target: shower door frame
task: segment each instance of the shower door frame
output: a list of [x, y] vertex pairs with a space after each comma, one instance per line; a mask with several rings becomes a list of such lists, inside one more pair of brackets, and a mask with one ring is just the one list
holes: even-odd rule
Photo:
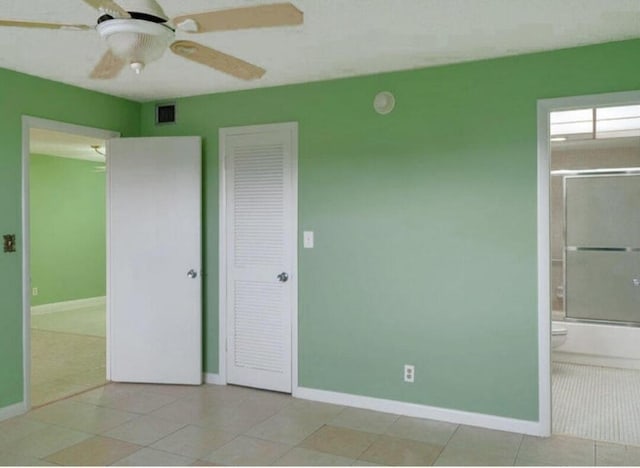
[[538, 387], [539, 425], [543, 436], [550, 436], [552, 432], [551, 367], [551, 304], [550, 287], [551, 283], [550, 208], [550, 161], [551, 157], [550, 112], [573, 110], [588, 107], [596, 107], [640, 105], [640, 91], [621, 92], [546, 99], [538, 99], [537, 110], [537, 215], [538, 311]]
[[[568, 294], [567, 293], [567, 254], [569, 247], [567, 243], [568, 212], [567, 207], [567, 179], [584, 178], [621, 177], [640, 177], [640, 169], [634, 170], [620, 170], [612, 169], [609, 171], [600, 170], [597, 172], [588, 169], [586, 170], [576, 170], [573, 174], [563, 176], [563, 250], [562, 254], [563, 262], [563, 289], [564, 293], [563, 308], [564, 319], [569, 322], [578, 323], [586, 323], [604, 325], [609, 325], [633, 327], [640, 327], [640, 322], [618, 321], [614, 320], [600, 319], [574, 318], [567, 315]], [[638, 247], [632, 247], [630, 248], [612, 248], [596, 249], [592, 248], [586, 250], [604, 250], [620, 252], [638, 252]], [[578, 247], [578, 251], [582, 250]]]

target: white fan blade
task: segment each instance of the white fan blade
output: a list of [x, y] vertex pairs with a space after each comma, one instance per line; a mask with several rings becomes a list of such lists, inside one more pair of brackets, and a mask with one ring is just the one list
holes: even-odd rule
[[37, 28], [40, 29], [51, 29], [74, 30], [86, 30], [93, 29], [92, 26], [76, 24], [64, 24], [52, 23], [32, 22], [22, 21], [4, 20], [0, 20], [0, 26], [7, 27]]
[[100, 79], [105, 80], [115, 78], [125, 66], [126, 62], [111, 53], [111, 51], [107, 51], [103, 56], [100, 61], [95, 67], [90, 75], [90, 78], [95, 79]]
[[186, 32], [199, 33], [206, 32], [281, 26], [303, 24], [303, 13], [290, 3], [278, 3], [206, 12], [180, 16], [173, 20], [176, 27]]
[[96, 9], [115, 18], [131, 18], [131, 15], [123, 8], [114, 1], [112, 0], [84, 0], [84, 2]]
[[240, 59], [195, 42], [182, 40], [175, 42], [170, 46], [172, 51], [176, 54], [182, 57], [205, 65], [227, 74], [246, 80], [253, 80], [261, 77], [266, 73], [264, 69]]

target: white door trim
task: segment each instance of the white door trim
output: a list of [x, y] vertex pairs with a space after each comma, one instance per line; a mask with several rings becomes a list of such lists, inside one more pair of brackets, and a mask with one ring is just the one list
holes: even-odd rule
[[[35, 128], [67, 133], [105, 140], [121, 137], [119, 132], [83, 126], [23, 115], [22, 120], [22, 267], [23, 271], [22, 284], [23, 309], [23, 401], [25, 412], [31, 408], [30, 376], [31, 364], [31, 338], [30, 334], [31, 312], [30, 245], [30, 176], [30, 129]], [[106, 355], [108, 370], [109, 352], [108, 348]], [[109, 317], [107, 313], [107, 331]], [[107, 337], [107, 349], [108, 347], [108, 335]]]
[[292, 224], [294, 228], [292, 247], [294, 251], [292, 263], [291, 286], [291, 334], [292, 341], [291, 358], [292, 394], [296, 392], [298, 385], [298, 157], [298, 122], [293, 122], [221, 128], [219, 130], [219, 249], [218, 253], [219, 263], [219, 357], [218, 380], [223, 384], [227, 384], [227, 368], [226, 364], [227, 354], [227, 322], [226, 318], [227, 304], [227, 269], [226, 254], [228, 246], [228, 240], [226, 234], [226, 193], [225, 142], [227, 136], [275, 130], [289, 130], [293, 135], [292, 144], [293, 157], [291, 171], [293, 183], [292, 192]]
[[579, 108], [639, 104], [640, 100], [640, 92], [637, 91], [547, 99], [539, 100], [537, 108], [538, 147], [537, 216], [538, 231], [537, 235], [538, 247], [538, 315], [539, 423], [540, 435], [550, 437], [552, 430], [551, 371], [551, 350], [550, 346], [551, 316], [550, 293], [550, 260], [551, 256], [550, 247], [550, 209], [549, 202], [550, 154], [549, 114], [553, 111], [569, 110]]

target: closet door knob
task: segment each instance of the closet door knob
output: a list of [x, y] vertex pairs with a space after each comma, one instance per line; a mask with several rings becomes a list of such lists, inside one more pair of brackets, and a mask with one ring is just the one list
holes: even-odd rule
[[287, 282], [288, 278], [289, 278], [287, 273], [285, 272], [283, 272], [278, 275], [277, 276], [278, 280], [283, 283], [286, 282]]

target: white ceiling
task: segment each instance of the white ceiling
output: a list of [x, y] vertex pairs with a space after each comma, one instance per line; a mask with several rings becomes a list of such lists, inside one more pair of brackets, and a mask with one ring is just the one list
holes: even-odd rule
[[98, 150], [104, 154], [105, 148], [105, 141], [80, 135], [71, 134], [43, 129], [30, 128], [30, 152], [33, 154], [39, 154], [100, 162], [104, 163], [105, 157], [94, 150], [91, 146], [99, 146]]
[[[636, 0], [291, 0], [304, 14], [304, 25], [300, 26], [199, 34], [178, 33], [178, 38], [192, 39], [266, 68], [268, 73], [260, 80], [245, 82], [175, 56], [169, 51], [157, 62], [150, 64], [140, 77], [126, 70], [114, 81], [90, 81], [88, 75], [106, 48], [95, 31], [70, 31], [0, 28], [0, 67], [11, 69], [139, 101], [144, 101], [304, 82], [422, 67], [640, 37], [640, 2]], [[94, 24], [99, 14], [80, 0], [0, 0], [0, 18], [5, 19]], [[233, 7], [277, 2], [281, 0], [158, 0], [169, 16]]]

